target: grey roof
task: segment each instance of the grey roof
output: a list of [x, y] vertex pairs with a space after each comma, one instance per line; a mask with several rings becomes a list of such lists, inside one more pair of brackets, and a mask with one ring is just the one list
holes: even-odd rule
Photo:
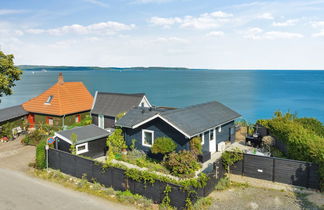
[[17, 105], [17, 106], [8, 107], [3, 109], [0, 109], [0, 122], [4, 122], [10, 120], [27, 115], [28, 113], [29, 112], [25, 111], [21, 105]]
[[106, 137], [111, 133], [104, 129], [100, 128], [97, 126], [92, 124], [87, 126], [79, 127], [68, 130], [57, 132], [54, 134], [58, 134], [64, 137], [69, 140], [70, 140], [72, 133], [75, 133], [77, 136], [77, 144], [83, 143], [98, 139]]
[[125, 127], [126, 127], [130, 128], [137, 124], [150, 118], [157, 114], [168, 110], [164, 109], [156, 108], [147, 108], [137, 107], [128, 111], [127, 114], [115, 123], [116, 126]]
[[130, 128], [143, 121], [150, 118], [159, 113], [160, 116], [164, 118], [175, 126], [183, 132], [190, 136], [196, 135], [211, 128], [217, 127], [222, 124], [235, 119], [242, 116], [228, 107], [216, 101], [212, 101], [207, 103], [195, 105], [183, 108], [161, 112], [152, 111], [151, 114], [144, 112], [145, 116], [141, 116], [141, 112], [135, 112], [132, 110], [128, 112], [125, 116], [115, 123], [117, 126], [126, 127]]
[[95, 99], [94, 106], [91, 112], [91, 113], [96, 114], [101, 114], [107, 116], [111, 116], [115, 117], [117, 115], [122, 112], [126, 112], [128, 111], [134, 107], [138, 106], [145, 95], [144, 93], [129, 94], [117, 93], [98, 92]]

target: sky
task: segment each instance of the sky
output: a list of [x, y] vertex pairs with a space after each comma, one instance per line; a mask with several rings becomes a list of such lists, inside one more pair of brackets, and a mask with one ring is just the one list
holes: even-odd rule
[[148, 66], [180, 67], [218, 69], [324, 69], [324, 0], [306, 0], [302, 1], [294, 0], [262, 1], [215, 0], [47, 0], [0, 0], [0, 49], [8, 54], [14, 54], [16, 65], [60, 65], [117, 67]]

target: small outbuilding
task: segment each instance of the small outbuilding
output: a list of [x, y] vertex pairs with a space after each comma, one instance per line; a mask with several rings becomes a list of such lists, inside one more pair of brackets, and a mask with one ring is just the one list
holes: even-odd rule
[[99, 127], [95, 125], [88, 125], [88, 126], [73, 128], [73, 129], [56, 132], [54, 137], [56, 141], [55, 144], [55, 148], [70, 153], [70, 150], [72, 143], [71, 135], [74, 134], [77, 136], [77, 140], [75, 144], [76, 146], [76, 154], [79, 155], [87, 156], [92, 158], [96, 158], [105, 155], [107, 151], [106, 140], [108, 136], [112, 133], [112, 129], [108, 131]]

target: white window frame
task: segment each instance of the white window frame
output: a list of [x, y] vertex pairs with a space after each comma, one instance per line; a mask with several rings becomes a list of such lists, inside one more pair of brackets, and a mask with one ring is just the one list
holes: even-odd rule
[[98, 127], [105, 129], [104, 128], [104, 115], [98, 115]]
[[48, 118], [48, 125], [54, 125], [54, 119], [52, 118]]
[[[209, 141], [211, 141], [215, 140], [215, 129], [211, 129], [210, 131], [209, 129]], [[211, 132], [213, 132], [213, 139], [211, 139]]]
[[[152, 130], [142, 129], [142, 145], [148, 147], [152, 147], [154, 143], [154, 131]], [[145, 141], [145, 132], [151, 133], [152, 135], [152, 145], [146, 144]]]
[[204, 136], [204, 132], [198, 135], [201, 139], [201, 145], [204, 145], [205, 140]]
[[220, 125], [218, 128], [218, 129], [219, 134], [222, 130], [222, 127]]
[[[82, 143], [84, 144], [80, 144], [76, 145], [76, 152], [77, 156], [78, 154], [82, 154], [88, 152], [89, 151], [88, 148], [88, 143]], [[84, 149], [80, 151], [78, 149], [79, 147], [83, 147], [81, 146], [85, 146], [85, 149]]]

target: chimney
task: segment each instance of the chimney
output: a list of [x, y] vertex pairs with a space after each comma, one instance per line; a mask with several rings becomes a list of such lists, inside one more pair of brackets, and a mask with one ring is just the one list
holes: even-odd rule
[[62, 85], [64, 84], [64, 78], [62, 72], [60, 72], [58, 78], [58, 83]]

